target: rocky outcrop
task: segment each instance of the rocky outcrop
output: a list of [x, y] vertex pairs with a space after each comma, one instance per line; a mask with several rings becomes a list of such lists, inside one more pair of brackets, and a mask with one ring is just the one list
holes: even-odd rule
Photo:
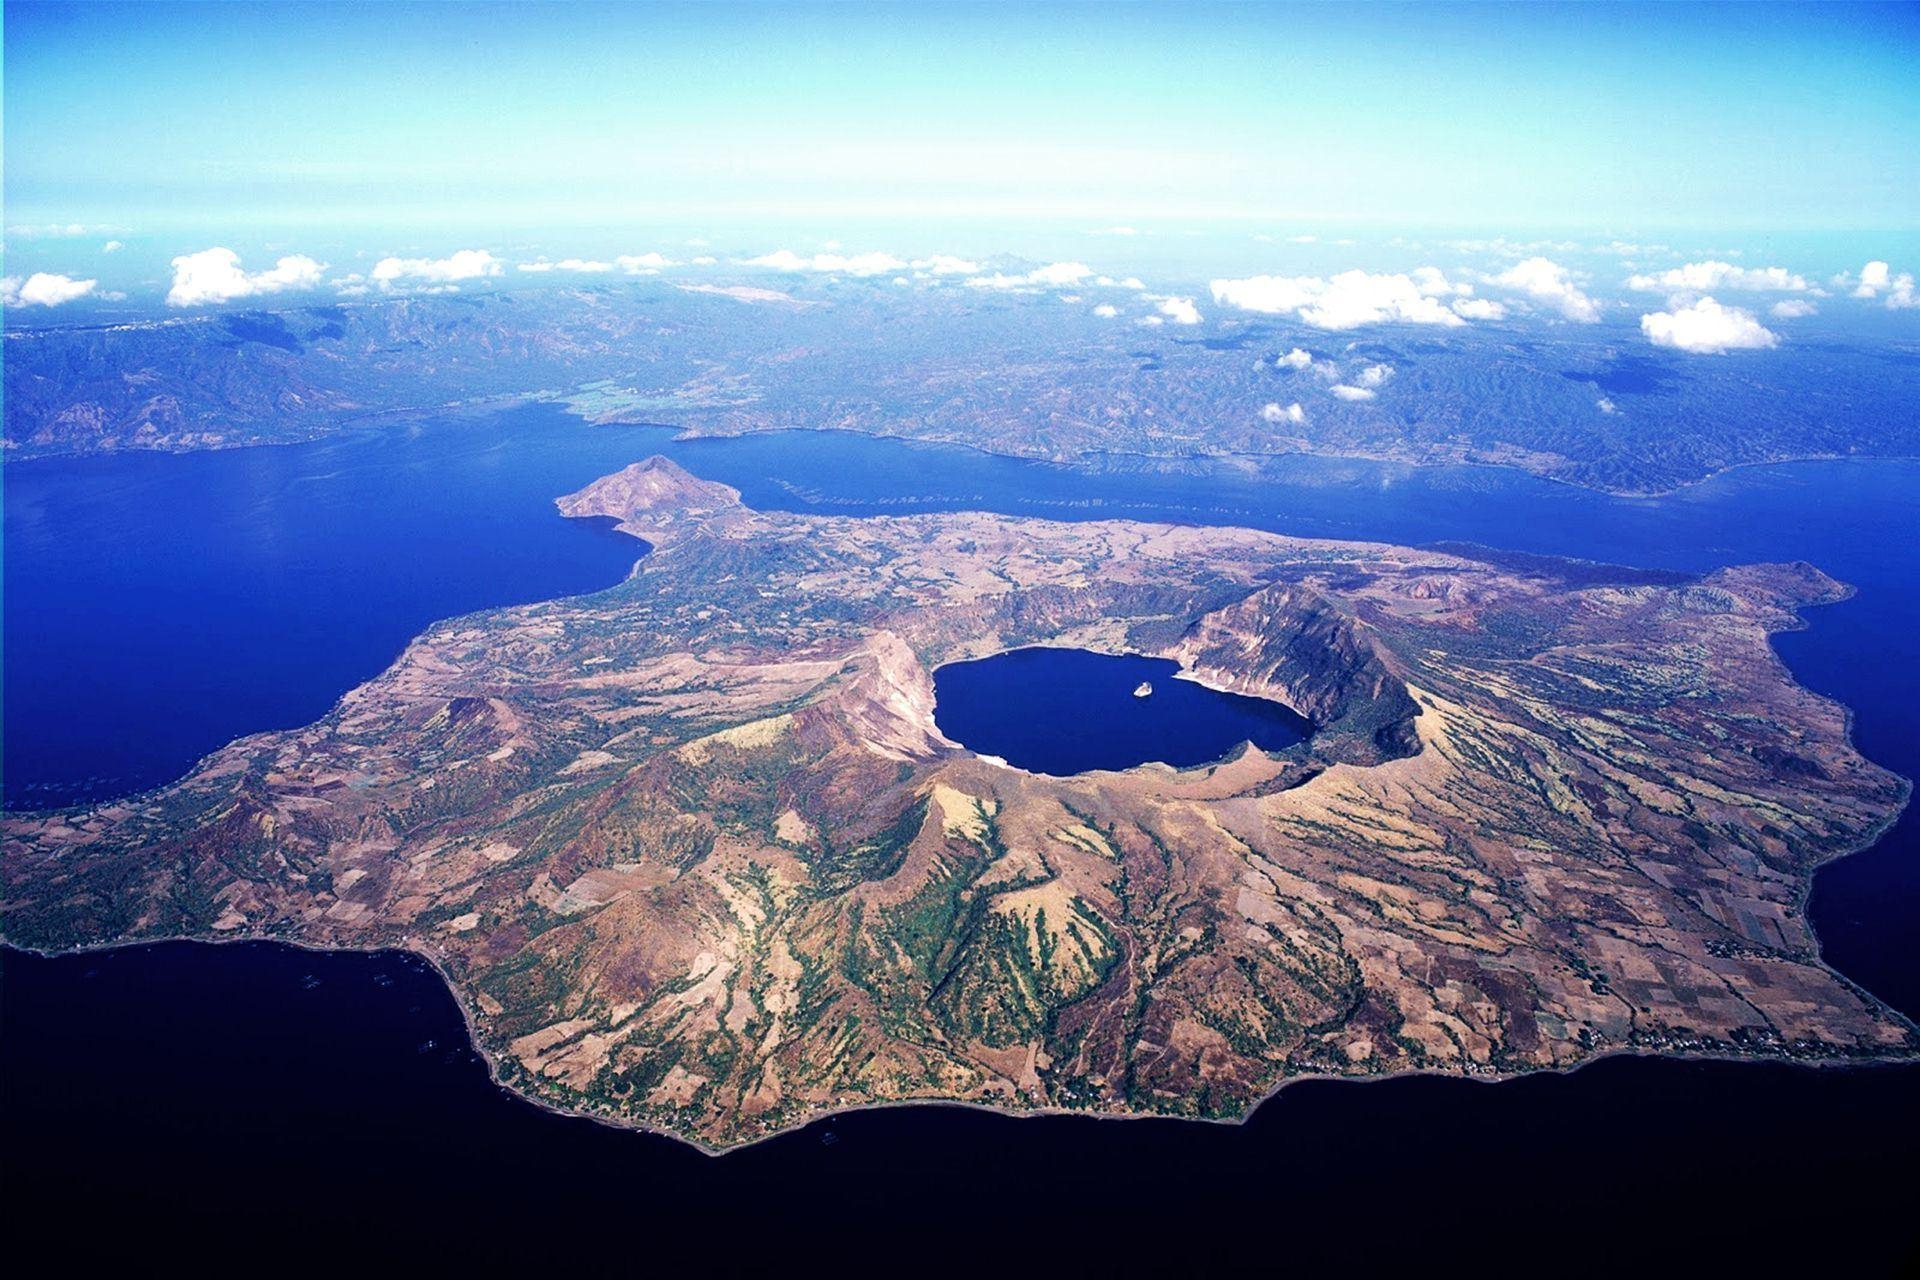
[[1205, 616], [1167, 653], [1207, 682], [1236, 692], [1280, 700], [1317, 726], [1301, 754], [1319, 763], [1375, 764], [1413, 754], [1420, 746], [1412, 723], [1420, 709], [1363, 624], [1342, 609], [1327, 591], [1299, 584], [1279, 584], [1252, 593], [1236, 603]]
[[555, 502], [562, 514], [574, 518], [603, 517], [615, 520], [621, 530], [657, 546], [712, 518], [742, 511], [739, 491], [721, 483], [699, 479], [666, 457], [658, 455], [629, 466]]

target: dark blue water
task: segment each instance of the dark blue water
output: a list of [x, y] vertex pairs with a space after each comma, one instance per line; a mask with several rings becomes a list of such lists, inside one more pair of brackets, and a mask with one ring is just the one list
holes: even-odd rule
[[[1220, 760], [1248, 741], [1264, 751], [1280, 751], [1299, 742], [1311, 731], [1312, 725], [1280, 703], [1208, 689], [1193, 681], [1176, 678], [1180, 666], [1171, 660], [1132, 655], [1106, 655], [1073, 649], [1033, 647], [940, 667], [934, 674], [937, 726], [950, 738], [976, 752], [1000, 757], [1018, 768], [1061, 777], [1093, 770], [1118, 770], [1153, 761], [1184, 768]], [[1147, 698], [1134, 695], [1143, 682], [1153, 689]]]
[[[250, 1242], [297, 1233], [307, 1261], [389, 1250], [587, 1265], [673, 1259], [710, 1268], [799, 1254], [827, 1265], [976, 1266], [955, 1235], [1009, 1242], [1023, 1261], [1199, 1265], [1245, 1255], [1381, 1267], [1465, 1257], [1595, 1268], [1655, 1257], [1672, 1264], [1845, 1263], [1885, 1272], [1914, 1253], [1912, 1152], [1920, 1148], [1920, 1070], [1836, 1071], [1627, 1060], [1497, 1087], [1435, 1080], [1298, 1087], [1239, 1130], [1171, 1123], [1018, 1122], [949, 1110], [886, 1111], [830, 1124], [715, 1163], [666, 1142], [540, 1113], [488, 1085], [439, 979], [400, 959], [181, 945], [46, 961], [7, 953], [0, 975], [0, 1145], [11, 1250], [47, 1242], [68, 1258], [247, 1258]], [[555, 517], [551, 498], [654, 450], [740, 488], [756, 506], [866, 514], [975, 507], [1063, 518], [1163, 518], [1402, 542], [1453, 540], [1693, 571], [1746, 560], [1807, 558], [1860, 589], [1776, 643], [1800, 680], [1853, 706], [1862, 749], [1910, 776], [1920, 761], [1920, 464], [1830, 462], [1741, 471], [1664, 500], [1618, 500], [1495, 471], [1303, 460], [1165, 476], [1078, 473], [962, 452], [813, 434], [677, 444], [660, 428], [585, 428], [544, 408], [489, 419], [273, 450], [15, 464], [5, 467], [5, 766], [9, 802], [107, 795], [168, 779], [234, 735], [313, 719], [436, 616], [611, 584], [638, 549], [602, 528]], [[1810, 907], [1830, 961], [1910, 1014], [1920, 1010], [1920, 844], [1910, 817], [1873, 849], [1822, 871]], [[74, 1232], [75, 1218], [120, 1228]]]
[[1915, 1259], [1912, 1158], [1920, 1145], [1920, 1069], [1839, 1070], [1626, 1058], [1496, 1085], [1431, 1078], [1293, 1085], [1239, 1127], [1156, 1120], [1013, 1119], [943, 1107], [849, 1114], [714, 1161], [674, 1141], [537, 1111], [491, 1084], [444, 984], [420, 962], [401, 955], [314, 955], [275, 945], [169, 945], [53, 960], [7, 955], [0, 1013], [0, 1201], [7, 1209], [6, 1256], [60, 1258], [71, 1275], [177, 1257], [214, 1274], [393, 1274], [410, 1262], [437, 1276], [458, 1265], [541, 1274], [979, 1274], [1004, 1258], [1018, 1274], [1265, 1274], [1302, 1271], [1518, 1274], [1786, 1273], [1888, 1275]]
[[178, 456], [136, 454], [104, 460], [49, 460], [7, 466], [5, 478], [5, 796], [8, 807], [47, 807], [144, 789], [177, 777], [202, 755], [241, 734], [304, 724], [323, 714], [340, 693], [379, 672], [426, 624], [458, 613], [596, 589], [618, 580], [636, 558], [636, 543], [602, 522], [556, 519], [552, 499], [621, 464], [632, 450], [615, 431], [584, 438], [602, 451], [517, 448], [514, 435], [491, 427]]

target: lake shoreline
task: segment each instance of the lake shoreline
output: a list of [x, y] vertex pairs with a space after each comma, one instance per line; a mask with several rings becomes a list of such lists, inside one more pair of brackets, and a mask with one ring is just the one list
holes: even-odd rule
[[[357, 948], [318, 947], [268, 935], [246, 935], [225, 939], [183, 938], [178, 940], [223, 945], [236, 942], [270, 942], [316, 952], [366, 953], [399, 950], [419, 956], [439, 974], [442, 982], [453, 994], [467, 1028], [469, 1041], [488, 1064], [489, 1076], [500, 1087], [544, 1109], [560, 1115], [581, 1116], [618, 1129], [660, 1132], [703, 1150], [710, 1150], [695, 1140], [684, 1137], [670, 1130], [607, 1119], [546, 1102], [522, 1092], [500, 1081], [497, 1064], [491, 1055], [474, 1040], [472, 1017], [450, 977], [429, 952], [391, 943]], [[1592, 1062], [1618, 1056], [1665, 1058], [1681, 1060], [1745, 1062], [1794, 1062], [1794, 1059], [1773, 1055], [1738, 1054], [1730, 1055], [1675, 1053], [1665, 1051], [1621, 1048], [1594, 1055], [1566, 1068], [1541, 1068], [1504, 1075], [1493, 1075], [1424, 1069], [1412, 1069], [1383, 1076], [1354, 1077], [1335, 1074], [1287, 1077], [1261, 1098], [1261, 1102], [1276, 1095], [1288, 1085], [1307, 1079], [1355, 1080], [1361, 1082], [1381, 1079], [1411, 1077], [1462, 1078], [1487, 1080], [1519, 1078], [1540, 1074], [1566, 1074]], [[1069, 1115], [1101, 1116], [1115, 1119], [1170, 1118], [1153, 1113], [1120, 1112], [1104, 1113], [1072, 1108], [1011, 1108], [982, 1103], [926, 1100], [877, 1103], [850, 1103], [846, 1107], [823, 1110], [816, 1118], [888, 1107], [915, 1107], [952, 1106], [1018, 1116]], [[1896, 812], [1877, 828], [1871, 837], [1855, 847], [1832, 855], [1821, 862], [1820, 870], [1871, 847], [1899, 824], [1900, 814]], [[1873, 1000], [1875, 1004], [1892, 1008], [1872, 994], [1864, 984], [1826, 961], [1824, 940], [1820, 946], [1819, 965], [1855, 991]], [[141, 939], [102, 947], [84, 948], [76, 952], [34, 953], [39, 954], [82, 954], [86, 952], [135, 948], [167, 939]], [[1838, 704], [1844, 710], [1846, 739], [1855, 742], [1855, 710], [1848, 702], [1823, 693], [1823, 697]], [[1800, 890], [1799, 908], [1804, 915], [1817, 886], [1818, 872], [1805, 878]], [[1258, 1110], [1260, 1103], [1255, 1104], [1240, 1118], [1212, 1121], [1206, 1123], [1242, 1124]], [[1800, 676], [1775, 648], [1772, 657], [1799, 682]], [[1855, 1060], [1821, 1059], [1804, 1065], [1851, 1065]], [[110, 803], [131, 803], [150, 788], [118, 798]], [[430, 623], [429, 629], [440, 626], [463, 615], [453, 614]], [[625, 572], [630, 573], [634, 565], [640, 562], [640, 554], [627, 557]], [[1392, 544], [1392, 534], [1383, 533], [1371, 541]], [[405, 655], [417, 637], [403, 645], [393, 661]], [[1909, 782], [1902, 799], [1903, 807], [1910, 802], [1912, 788]], [[335, 694], [334, 702], [351, 692], [356, 683]], [[562, 594], [527, 603], [536, 604], [549, 600], [567, 598]], [[1910, 1057], [1902, 1055], [1883, 1060], [1891, 1062], [1907, 1061]], [[865, 433], [842, 433], [870, 440]], [[1285, 490], [1276, 484], [1273, 490], [1274, 494], [1284, 494]], [[369, 437], [380, 438], [384, 433], [368, 431]], [[1799, 627], [1803, 629], [1809, 624], [1802, 617]], [[1348, 538], [1319, 540], [1338, 541], [1356, 541]], [[1902, 1013], [1901, 1017], [1911, 1025], [1911, 1018]], [[19, 812], [48, 812], [44, 810], [20, 810]], [[1181, 678], [1192, 678], [1187, 672], [1181, 672]], [[1313, 538], [1318, 535], [1287, 535]], [[810, 1117], [800, 1128], [812, 1123]], [[724, 1150], [739, 1150], [737, 1145]], [[803, 438], [807, 433], [793, 433]], [[1558, 558], [1566, 558], [1548, 551]], [[1032, 465], [1024, 460], [1021, 465]], [[1202, 523], [1229, 523], [1207, 521]], [[757, 1143], [766, 1138], [752, 1140]], [[1498, 545], [1487, 541], [1488, 546]], [[169, 785], [163, 782], [155, 786]]]
[[1568, 1065], [1507, 1072], [1472, 1072], [1419, 1068], [1369, 1075], [1309, 1073], [1285, 1077], [1235, 1117], [1204, 1117], [1145, 1111], [1116, 1111], [1049, 1106], [1020, 1108], [959, 1099], [930, 1098], [851, 1103], [822, 1107], [799, 1123], [721, 1148], [658, 1124], [629, 1121], [566, 1107], [524, 1091], [503, 1078], [497, 1057], [475, 1035], [476, 1022], [458, 987], [435, 956], [424, 947], [404, 943], [356, 947], [324, 946], [264, 934], [219, 938], [175, 935], [54, 951], [0, 941], [0, 948], [48, 960], [137, 951], [141, 948], [180, 944], [223, 949], [265, 944], [315, 956], [369, 956], [390, 954], [419, 960], [432, 970], [452, 999], [466, 1029], [466, 1046], [485, 1064], [491, 1084], [516, 1100], [555, 1117], [586, 1121], [606, 1129], [665, 1138], [716, 1160], [799, 1134], [841, 1116], [897, 1110], [950, 1110], [981, 1113], [1019, 1120], [1075, 1118], [1118, 1123], [1158, 1121], [1231, 1128], [1247, 1126], [1264, 1106], [1280, 1097], [1287, 1088], [1309, 1082], [1367, 1085], [1419, 1079], [1498, 1085], [1536, 1077], [1565, 1078], [1598, 1063], [1620, 1059], [1683, 1062], [1722, 1065], [1771, 1065], [1809, 1071], [1888, 1070], [1920, 1064], [1920, 1049], [1902, 1053], [1802, 1059], [1784, 1055], [1679, 1051], [1626, 1047], [1604, 1051]]
[[1627, 500], [1660, 500], [1681, 495], [1720, 478], [1749, 470], [1823, 462], [1920, 463], [1920, 454], [1795, 453], [1730, 463], [1668, 487], [1616, 488], [1582, 482], [1515, 463], [1463, 457], [1315, 449], [1293, 449], [1262, 453], [1228, 450], [1188, 453], [1153, 453], [1120, 449], [1089, 449], [1067, 456], [999, 448], [960, 438], [918, 436], [837, 426], [769, 426], [727, 430], [697, 425], [615, 417], [599, 418], [577, 411], [567, 400], [580, 389], [524, 391], [428, 406], [399, 406], [374, 410], [318, 428], [298, 438], [241, 440], [216, 444], [140, 446], [35, 452], [15, 457], [22, 446], [9, 442], [4, 451], [9, 466], [51, 461], [119, 457], [139, 454], [175, 456], [311, 444], [362, 434], [381, 435], [374, 422], [387, 418], [403, 424], [549, 405], [589, 429], [605, 427], [646, 427], [670, 431], [676, 443], [735, 440], [785, 434], [842, 436], [934, 449], [957, 449], [995, 459], [1049, 467], [1081, 475], [1107, 474], [1103, 458], [1145, 463], [1147, 475], [1180, 475], [1186, 467], [1229, 464], [1257, 467], [1295, 459], [1402, 467], [1425, 471], [1468, 469], [1515, 475], [1599, 497]]

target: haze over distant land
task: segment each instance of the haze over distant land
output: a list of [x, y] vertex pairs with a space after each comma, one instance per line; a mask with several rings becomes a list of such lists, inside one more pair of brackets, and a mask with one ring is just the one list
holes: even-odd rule
[[[1910, 375], [1914, 341], [1885, 334], [1855, 340], [1769, 318], [1761, 341], [1707, 352], [1650, 342], [1631, 308], [1602, 305], [1567, 277], [1559, 294], [1429, 275], [1213, 281], [1211, 298], [1165, 296], [1071, 263], [958, 272], [908, 264], [881, 275], [834, 265], [734, 274], [723, 284], [677, 274], [578, 273], [567, 287], [440, 294], [391, 292], [321, 303], [278, 292], [221, 308], [193, 306], [165, 319], [30, 327], [25, 313], [10, 313], [5, 366], [5, 444], [15, 457], [134, 449], [184, 450], [303, 439], [343, 429], [391, 430], [423, 412], [528, 397], [558, 401], [589, 422], [659, 422], [698, 436], [819, 428], [939, 442], [1086, 467], [1180, 468], [1196, 458], [1270, 459], [1303, 452], [1421, 463], [1486, 462], [1605, 491], [1642, 494], [1690, 484], [1732, 466], [1809, 457], [1899, 457], [1920, 454], [1920, 380]], [[1882, 297], [1825, 301], [1910, 328], [1920, 311], [1890, 310]], [[1696, 347], [1710, 331], [1688, 321]]]
[[9, 14], [5, 442], [15, 456], [128, 448], [189, 449], [294, 439], [488, 397], [555, 396], [591, 420], [660, 421], [701, 435], [799, 427], [898, 435], [1074, 464], [1296, 453], [1502, 465], [1615, 493], [1663, 492], [1734, 466], [1795, 458], [1914, 456], [1920, 423], [1920, 227], [1920, 95], [1910, 65], [1920, 26], [1912, 6], [996, 6], [990, 25], [965, 6], [383, 6], [378, 24], [346, 5], [194, 8], [22, 5]]
[[[1675, 291], [1752, 312], [1767, 329], [1778, 297], [1748, 294], [1772, 267], [1842, 297], [1864, 284], [1864, 264], [1887, 263], [1881, 298], [1920, 262], [1911, 193], [1920, 188], [1912, 6], [1000, 5], [989, 24], [968, 6], [380, 6], [220, 6], [86, 6], [13, 5], [7, 46], [7, 271], [22, 312], [328, 298], [336, 294], [576, 281], [596, 271], [697, 270], [759, 259], [890, 280], [893, 262], [1075, 262], [1204, 301], [1209, 280], [1445, 270], [1456, 283], [1509, 274], [1532, 297], [1576, 311], [1568, 284], [1657, 316]], [[1687, 340], [1757, 336], [1689, 299], [1664, 333]], [[1718, 261], [1748, 275], [1691, 272], [1681, 289], [1625, 290], [1628, 278]]]

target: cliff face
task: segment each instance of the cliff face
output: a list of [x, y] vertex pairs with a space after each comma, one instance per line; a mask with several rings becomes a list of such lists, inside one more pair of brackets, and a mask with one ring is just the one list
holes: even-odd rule
[[[1096, 1111], [1234, 1117], [1291, 1076], [1434, 1070], [1490, 1074], [1564, 1066], [1620, 1048], [1822, 1058], [1910, 1053], [1910, 1028], [1822, 966], [1800, 906], [1811, 868], [1869, 839], [1898, 810], [1906, 789], [1847, 743], [1844, 710], [1792, 684], [1766, 638], [1840, 587], [1805, 566], [1755, 566], [1691, 581], [1610, 577], [1583, 566], [1119, 522], [1066, 525], [971, 515], [860, 520], [756, 514], [729, 491], [654, 459], [563, 499], [563, 510], [615, 518], [657, 548], [612, 592], [442, 623], [315, 726], [240, 740], [164, 791], [87, 811], [7, 817], [1, 921], [12, 942], [57, 949], [178, 933], [421, 949], [449, 975], [502, 1079], [545, 1102], [726, 1146], [803, 1122], [824, 1108], [928, 1097]], [[1316, 721], [1314, 737], [1277, 756], [1249, 749], [1215, 766], [1040, 777], [982, 760], [938, 732], [929, 673], [940, 664], [1037, 641], [1171, 656], [1210, 684], [1282, 700]]]
[[1252, 593], [1237, 603], [1204, 616], [1168, 653], [1203, 677], [1237, 692], [1272, 697], [1291, 706], [1317, 725], [1312, 755], [1329, 763], [1375, 764], [1413, 754], [1420, 747], [1412, 720], [1420, 710], [1362, 623], [1342, 611], [1333, 596], [1309, 586], [1279, 585]]

